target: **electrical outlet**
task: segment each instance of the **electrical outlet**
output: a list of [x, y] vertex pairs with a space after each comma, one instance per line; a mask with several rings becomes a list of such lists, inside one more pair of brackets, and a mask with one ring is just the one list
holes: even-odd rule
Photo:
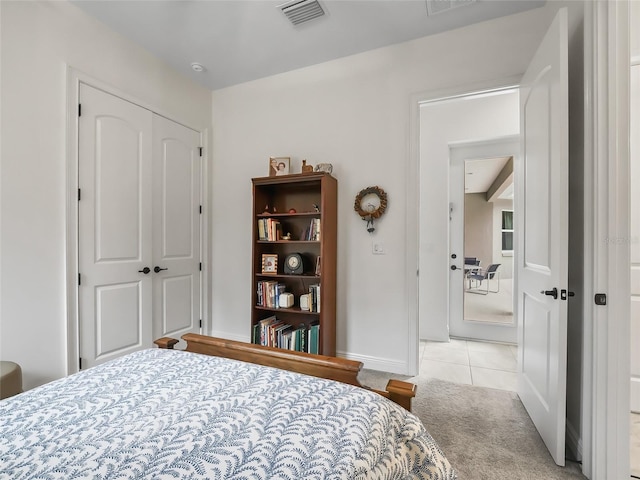
[[384, 244], [380, 242], [373, 242], [372, 247], [372, 253], [377, 255], [381, 255], [385, 254]]

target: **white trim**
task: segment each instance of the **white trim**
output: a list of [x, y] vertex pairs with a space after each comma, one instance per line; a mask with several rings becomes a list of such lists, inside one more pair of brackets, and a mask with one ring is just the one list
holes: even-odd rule
[[251, 340], [250, 336], [244, 335], [239, 335], [235, 333], [232, 333], [219, 330], [214, 330], [212, 329], [210, 333], [204, 333], [207, 335], [220, 338], [241, 342], [250, 344]]
[[361, 362], [364, 364], [363, 368], [380, 371], [391, 373], [391, 374], [404, 375], [406, 371], [406, 367], [405, 363], [385, 358], [354, 354], [342, 351], [338, 351], [335, 356]]
[[[78, 185], [78, 111], [80, 84], [86, 84], [121, 98], [199, 133], [203, 149], [202, 164], [202, 176], [208, 175], [208, 129], [195, 128], [182, 121], [178, 120], [159, 109], [137, 99], [118, 89], [67, 65], [66, 69], [67, 81], [67, 133], [66, 156], [67, 162], [66, 191], [66, 280], [67, 336], [67, 375], [78, 372], [79, 348], [78, 278], [79, 271], [78, 258], [78, 203], [77, 199]], [[207, 177], [202, 178], [201, 199], [203, 210], [201, 229], [201, 259], [203, 267], [201, 278], [201, 311], [204, 330], [208, 324], [208, 263], [209, 259], [208, 238], [208, 184]]]
[[[609, 238], [629, 238], [629, 187], [628, 182], [629, 156], [628, 147], [629, 125], [629, 6], [627, 1], [610, 2], [587, 2], [585, 13], [585, 91], [586, 95], [585, 144], [585, 261], [585, 277], [593, 281], [585, 283], [583, 427], [583, 471], [589, 479], [598, 480], [629, 477], [629, 328], [629, 242], [607, 242]], [[608, 295], [608, 306], [593, 306], [593, 295], [597, 291]], [[593, 203], [589, 197], [588, 192], [593, 192]]]

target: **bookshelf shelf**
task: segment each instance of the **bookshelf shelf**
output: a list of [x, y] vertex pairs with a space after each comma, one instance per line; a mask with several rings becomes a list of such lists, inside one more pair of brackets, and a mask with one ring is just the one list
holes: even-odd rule
[[271, 307], [255, 306], [256, 309], [271, 312], [289, 313], [293, 313], [303, 315], [309, 315], [316, 316], [320, 315], [320, 312], [314, 312], [302, 310], [298, 307], [294, 308], [279, 308]]
[[[271, 346], [303, 350], [335, 357], [336, 331], [335, 325], [336, 309], [337, 204], [337, 180], [328, 173], [316, 173], [256, 178], [252, 179], [253, 197], [252, 287], [251, 332], [252, 340], [257, 343], [264, 342]], [[298, 254], [303, 260], [302, 272], [294, 271], [294, 275], [284, 270], [285, 259], [291, 254]], [[277, 256], [277, 273], [262, 273], [262, 255]], [[277, 307], [280, 292], [293, 294], [293, 306], [288, 308]], [[300, 305], [302, 295], [307, 295], [310, 310], [301, 310]], [[291, 239], [281, 239], [284, 235]]]
[[290, 243], [293, 244], [317, 244], [321, 243], [319, 241], [301, 240], [258, 240], [257, 243], [268, 244], [275, 244], [273, 243], [284, 244]]

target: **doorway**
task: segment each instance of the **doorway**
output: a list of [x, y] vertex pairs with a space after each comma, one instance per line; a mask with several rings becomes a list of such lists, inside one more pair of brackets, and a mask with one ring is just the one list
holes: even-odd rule
[[87, 368], [140, 349], [151, 347], [154, 339], [168, 335], [180, 337], [184, 333], [201, 331], [201, 178], [202, 164], [199, 132], [172, 121], [134, 103], [82, 82], [79, 87], [78, 160], [78, 303], [80, 368]]
[[[517, 87], [510, 86], [470, 93], [454, 97], [419, 103], [420, 163], [420, 226], [421, 252], [428, 253], [419, 257], [420, 272], [428, 271], [433, 262], [427, 255], [437, 254], [443, 266], [443, 271], [449, 271], [449, 299], [446, 306], [446, 314], [449, 321], [448, 330], [434, 332], [428, 318], [434, 314], [432, 292], [442, 290], [436, 285], [444, 280], [436, 275], [420, 275], [419, 296], [420, 339], [448, 341], [450, 336], [516, 344], [517, 330], [514, 324], [498, 326], [488, 323], [479, 324], [477, 331], [473, 331], [475, 322], [464, 322], [462, 318], [464, 307], [464, 214], [464, 160], [481, 157], [513, 156], [519, 149], [517, 138], [519, 131], [519, 96]], [[449, 230], [441, 233], [450, 239], [446, 244], [434, 242], [433, 249], [423, 245], [425, 239], [434, 238], [433, 228], [430, 215], [430, 198], [443, 197], [449, 199]], [[430, 177], [440, 168], [435, 163], [447, 165], [449, 182], [440, 182], [441, 191], [436, 191]], [[454, 169], [451, 160], [452, 151], [461, 154]], [[451, 222], [458, 220], [459, 234], [452, 235]], [[456, 255], [455, 264], [450, 262], [452, 253]], [[501, 142], [513, 142], [505, 147], [499, 146]], [[451, 183], [456, 182], [455, 196]], [[453, 316], [460, 320], [452, 324]], [[481, 151], [473, 154], [474, 147]], [[510, 148], [509, 152], [503, 152], [504, 148]], [[458, 270], [449, 270], [455, 265]], [[471, 327], [470, 332], [464, 327]]]

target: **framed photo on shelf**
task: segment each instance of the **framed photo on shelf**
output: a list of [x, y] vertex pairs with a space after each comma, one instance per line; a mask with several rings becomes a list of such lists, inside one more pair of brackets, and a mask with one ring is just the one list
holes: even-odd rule
[[262, 254], [262, 265], [261, 274], [277, 274], [278, 254]]
[[269, 176], [273, 176], [288, 175], [290, 172], [290, 157], [269, 157]]
[[315, 273], [316, 276], [320, 276], [321, 274], [321, 256], [317, 256], [316, 258]]

